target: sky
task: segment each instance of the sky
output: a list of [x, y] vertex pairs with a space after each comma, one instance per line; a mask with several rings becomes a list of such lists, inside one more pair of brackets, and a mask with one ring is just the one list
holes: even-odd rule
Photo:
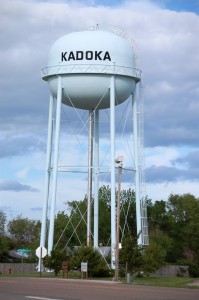
[[[92, 26], [108, 24], [123, 29], [134, 40], [139, 57], [140, 68], [143, 72], [144, 84], [144, 139], [146, 194], [152, 201], [161, 200], [167, 200], [170, 194], [179, 194], [190, 193], [199, 198], [199, 127], [198, 123], [199, 107], [199, 0], [134, 0], [130, 1], [114, 0], [63, 1], [51, 0], [0, 0], [0, 187], [0, 209], [6, 213], [8, 219], [14, 218], [18, 215], [32, 219], [41, 219], [44, 194], [44, 189], [49, 93], [48, 84], [41, 79], [41, 69], [47, 66], [47, 58], [51, 45], [60, 37], [71, 32], [87, 30]], [[74, 136], [74, 128], [71, 123], [78, 128], [78, 120], [70, 116], [75, 116], [70, 108], [62, 107], [62, 112], [65, 118], [62, 125], [59, 162], [61, 166], [68, 161], [72, 164], [87, 165], [86, 151], [87, 143], [86, 132], [81, 130]], [[60, 173], [59, 178], [57, 197], [56, 212], [66, 208], [65, 202], [82, 199], [87, 192], [87, 179], [85, 173], [78, 177], [72, 173]], [[102, 115], [101, 146], [102, 157], [106, 156], [109, 139], [106, 127], [108, 122], [105, 115]], [[116, 149], [125, 157], [124, 167], [128, 165], [129, 161], [125, 152], [121, 149]], [[123, 187], [132, 187], [124, 173], [123, 178]], [[126, 137], [130, 137], [127, 129]], [[104, 179], [105, 185], [109, 183]]]

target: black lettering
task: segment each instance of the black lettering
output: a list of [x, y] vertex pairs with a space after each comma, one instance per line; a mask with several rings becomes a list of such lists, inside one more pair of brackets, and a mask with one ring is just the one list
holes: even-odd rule
[[106, 51], [104, 57], [103, 61], [104, 60], [108, 60], [111, 61], [111, 59], [108, 51]]
[[72, 51], [69, 53], [68, 60], [68, 61], [71, 60], [75, 60], [75, 57], [73, 52]]
[[91, 51], [86, 51], [86, 60], [92, 60], [93, 58], [93, 52]]
[[82, 51], [75, 51], [77, 52], [70, 51], [68, 56], [67, 58], [67, 53], [69, 52], [62, 52], [61, 55], [61, 61], [79, 60], [84, 60], [82, 59], [89, 60], [94, 60], [92, 59], [99, 60], [107, 60], [111, 61], [111, 59], [110, 55], [108, 51], [105, 52], [104, 57], [103, 55], [103, 51], [86, 51], [85, 53]]
[[76, 60], [83, 60], [83, 51], [77, 51], [76, 54]]
[[62, 52], [61, 57], [61, 61], [67, 61], [66, 56], [67, 52]]
[[102, 58], [100, 56], [102, 52], [102, 51], [99, 52], [95, 51], [95, 60], [99, 60], [97, 59], [102, 60]]

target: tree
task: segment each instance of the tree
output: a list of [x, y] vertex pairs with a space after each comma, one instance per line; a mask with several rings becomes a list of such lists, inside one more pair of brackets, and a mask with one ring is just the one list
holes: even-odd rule
[[[68, 245], [72, 248], [74, 246], [79, 246], [86, 245], [87, 213], [87, 197], [80, 201], [71, 201], [66, 203], [67, 207], [67, 212], [61, 212], [57, 214], [55, 221], [55, 239], [54, 237], [55, 245], [59, 240], [59, 244], [62, 244], [62, 246]], [[111, 220], [110, 197], [110, 188], [103, 186], [99, 190], [99, 242], [105, 245], [110, 241], [111, 225]], [[94, 206], [92, 202], [91, 209], [91, 214], [94, 215]], [[93, 218], [90, 225], [93, 230]]]
[[55, 274], [55, 276], [57, 276], [62, 268], [62, 264], [64, 260], [65, 261], [69, 259], [68, 258], [66, 251], [61, 249], [57, 247], [58, 248], [56, 248], [52, 250], [50, 255], [46, 256], [43, 261], [45, 267], [51, 269], [49, 270], [53, 270]]
[[164, 250], [160, 245], [155, 243], [152, 243], [144, 249], [142, 256], [142, 269], [144, 273], [144, 274], [149, 275], [154, 272], [161, 267], [165, 265], [165, 254], [166, 254]]
[[68, 202], [68, 204], [70, 212], [70, 221], [71, 231], [73, 234], [71, 238], [71, 242], [73, 239], [73, 245], [86, 245], [86, 232], [87, 224], [86, 226], [87, 214], [87, 199], [86, 197], [81, 201], [76, 201]]
[[10, 238], [6, 236], [5, 232], [6, 220], [6, 215], [1, 209], [0, 212], [0, 261], [3, 262], [7, 260], [9, 250], [11, 250], [13, 246]]
[[[131, 236], [137, 236], [136, 229], [136, 213], [135, 192], [131, 189], [126, 190], [122, 190], [120, 194], [120, 217], [121, 239], [126, 235], [131, 234]], [[102, 186], [99, 190], [99, 241], [104, 245], [109, 244], [111, 233], [111, 190], [109, 186]], [[117, 189], [116, 191], [116, 202], [117, 200]]]
[[81, 270], [81, 262], [87, 262], [88, 264], [88, 272], [89, 276], [106, 276], [108, 275], [110, 271], [104, 259], [100, 253], [95, 249], [94, 248], [85, 246], [87, 247], [80, 247], [76, 253], [75, 252], [73, 258], [72, 256], [71, 265], [72, 267], [76, 267], [79, 270]]
[[121, 191], [120, 200], [120, 226], [122, 230], [121, 231], [122, 235], [121, 238], [126, 235], [132, 235], [130, 236], [134, 238], [136, 237], [137, 239], [136, 220], [136, 208], [135, 191], [131, 189], [127, 189], [129, 190], [123, 190]]
[[134, 273], [140, 273], [142, 269], [142, 263], [143, 265], [142, 258], [142, 249], [141, 247], [137, 245], [137, 236], [133, 238], [129, 235], [125, 237], [123, 241], [122, 248], [120, 251], [120, 258], [119, 260], [122, 267], [124, 270], [126, 267], [126, 263], [127, 265], [127, 272]]
[[6, 215], [1, 209], [0, 211], [0, 237], [4, 236], [5, 234], [5, 229], [6, 219]]
[[[71, 201], [66, 203], [67, 207], [67, 211], [58, 213], [55, 220], [55, 228], [54, 243], [57, 244], [58, 243], [64, 247], [67, 245], [71, 247], [75, 246], [79, 246], [86, 245], [87, 213], [87, 197], [80, 201]], [[111, 190], [109, 186], [102, 186], [99, 190], [99, 243], [103, 245], [110, 245], [111, 229]], [[135, 192], [130, 189], [121, 191], [121, 219], [122, 237], [130, 231], [133, 236], [136, 236], [136, 215]], [[91, 211], [91, 215], [95, 214], [94, 213], [94, 205], [92, 202]], [[91, 229], [93, 233], [93, 217], [91, 223]], [[116, 193], [117, 196], [117, 190]]]
[[100, 244], [104, 245], [108, 245], [110, 241], [111, 231], [111, 191], [109, 187], [110, 186], [101, 186], [99, 190], [99, 240]]
[[0, 236], [0, 262], [6, 262], [8, 258], [8, 252], [13, 248], [13, 244], [11, 239], [10, 238], [6, 236], [2, 236], [1, 238]]
[[[157, 268], [165, 263], [175, 263], [182, 262], [188, 264], [193, 271], [194, 274], [198, 274], [199, 254], [198, 246], [199, 244], [199, 200], [192, 195], [188, 194], [181, 195], [170, 195], [168, 201], [158, 200], [153, 203], [150, 199], [146, 199], [147, 203], [150, 244], [145, 250], [137, 245], [136, 220], [136, 213], [135, 192], [130, 189], [121, 191], [120, 224], [120, 236], [122, 244], [122, 248], [120, 252], [120, 262], [124, 267], [127, 261], [129, 272], [139, 273], [144, 270], [147, 273], [153, 272]], [[87, 205], [87, 199], [86, 197], [81, 201], [72, 201], [67, 203], [68, 211], [58, 213], [55, 222], [55, 242], [59, 244], [64, 248], [67, 244], [71, 248], [74, 246], [86, 246], [86, 227]], [[111, 226], [111, 190], [109, 186], [102, 186], [99, 190], [99, 243], [106, 245], [110, 245]], [[93, 230], [93, 218], [91, 227]], [[116, 191], [116, 202], [117, 200], [117, 189]], [[92, 215], [93, 213], [93, 203], [92, 205]]]
[[80, 201], [74, 201], [68, 202], [66, 203], [67, 207], [67, 213], [63, 212], [64, 211], [58, 213], [55, 220], [55, 228], [54, 243], [57, 244], [57, 243], [64, 248], [65, 246], [69, 246], [71, 247], [79, 245], [77, 246], [85, 245], [86, 243], [86, 223], [87, 203], [87, 199], [85, 198], [84, 200]]
[[[56, 216], [55, 221], [54, 240], [54, 245], [59, 247], [63, 249], [66, 246], [67, 242], [72, 234], [72, 229], [69, 216], [63, 211], [58, 213]], [[72, 237], [71, 244], [71, 246], [74, 242], [73, 238]]]
[[8, 222], [8, 231], [11, 238], [15, 243], [16, 247], [26, 247], [32, 245], [30, 244], [35, 245], [35, 248], [39, 243], [40, 223], [39, 221], [31, 220], [27, 218], [23, 218], [22, 216], [17, 216], [16, 218]]
[[182, 195], [170, 195], [167, 206], [168, 212], [169, 221], [170, 229], [170, 235], [173, 239], [175, 241], [173, 254], [174, 258], [177, 251], [176, 260], [180, 258], [184, 258], [192, 262], [195, 260], [199, 260], [198, 252], [199, 238], [199, 230], [198, 232], [199, 224], [199, 200], [192, 195], [188, 194]]
[[151, 201], [148, 204], [148, 215], [150, 234], [150, 245], [154, 243], [164, 249], [166, 263], [176, 263], [190, 265], [190, 275], [199, 276], [199, 252], [198, 248], [199, 240], [199, 234], [198, 230], [199, 226], [199, 199], [190, 194], [176, 195], [172, 193], [167, 201], [156, 201], [153, 205]]
[[160, 230], [150, 231], [150, 242], [149, 247], [152, 243], [152, 245], [158, 245], [162, 249], [164, 256], [164, 260], [168, 262], [172, 262], [172, 256], [174, 244], [174, 240], [173, 239], [168, 233], [163, 231], [159, 229]]
[[142, 247], [137, 245], [137, 238], [138, 237], [134, 238], [127, 236], [124, 241], [123, 246], [120, 252], [120, 263], [123, 268], [125, 268], [126, 263], [127, 265], [127, 272], [129, 272], [133, 274], [141, 275], [143, 273], [147, 275], [154, 272], [156, 270], [162, 266], [165, 265], [165, 254], [164, 248], [157, 244], [158, 243], [153, 242], [148, 246], [145, 248]]
[[168, 221], [169, 223], [168, 217], [167, 204], [165, 201], [161, 200], [159, 201], [155, 201], [155, 203], [153, 205], [151, 201], [148, 201], [148, 205], [147, 209], [148, 215], [148, 221], [150, 226], [149, 229], [152, 232], [166, 231], [167, 232], [169, 228], [169, 226]]

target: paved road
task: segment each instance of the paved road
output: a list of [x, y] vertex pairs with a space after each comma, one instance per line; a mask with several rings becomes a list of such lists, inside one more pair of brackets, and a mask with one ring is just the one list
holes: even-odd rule
[[111, 300], [109, 299], [118, 300], [199, 300], [199, 289], [162, 288], [147, 286], [126, 285], [113, 282], [92, 281], [86, 280], [55, 279], [33, 278], [16, 278], [0, 277], [0, 299], [3, 300], [76, 300]]

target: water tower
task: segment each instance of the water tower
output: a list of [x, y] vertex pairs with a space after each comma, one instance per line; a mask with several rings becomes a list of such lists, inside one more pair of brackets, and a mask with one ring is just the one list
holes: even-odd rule
[[[110, 112], [110, 163], [111, 185], [111, 250], [112, 268], [115, 268], [115, 255], [116, 235], [115, 176], [115, 106], [119, 105], [131, 96], [132, 98], [133, 111], [135, 168], [135, 181], [137, 225], [137, 232], [140, 233], [138, 244], [146, 244], [147, 239], [146, 222], [141, 203], [140, 194], [140, 175], [137, 133], [137, 114], [136, 87], [141, 79], [141, 71], [136, 69], [135, 54], [132, 45], [123, 31], [104, 28], [98, 26], [88, 31], [76, 32], [68, 34], [58, 39], [53, 45], [50, 51], [48, 65], [42, 72], [42, 79], [48, 82], [50, 93], [49, 118], [48, 132], [45, 195], [43, 211], [40, 246], [45, 246], [47, 211], [50, 200], [50, 220], [48, 238], [48, 253], [50, 253], [53, 247], [54, 225], [57, 182], [59, 145], [61, 110], [62, 104], [89, 111], [89, 136], [88, 181], [87, 234], [87, 245], [90, 245], [91, 220], [90, 211], [92, 192], [92, 174], [93, 166], [99, 170], [99, 110], [109, 108]], [[94, 205], [94, 247], [98, 247], [98, 174], [95, 178]], [[54, 138], [54, 150], [52, 156], [52, 124], [54, 101], [56, 104], [56, 118]], [[49, 195], [50, 173], [51, 161], [53, 161], [52, 180], [52, 196], [49, 201]], [[94, 164], [93, 161], [93, 139], [95, 144], [94, 151]]]

